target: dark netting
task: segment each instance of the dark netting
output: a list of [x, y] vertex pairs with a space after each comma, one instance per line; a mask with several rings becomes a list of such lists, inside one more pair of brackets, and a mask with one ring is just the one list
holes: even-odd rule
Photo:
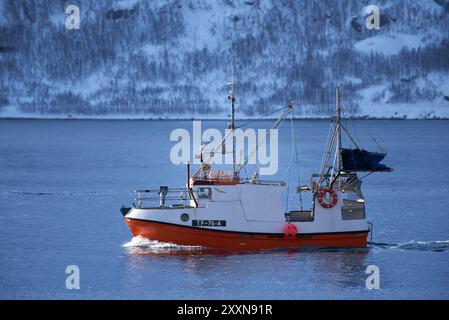
[[387, 153], [370, 152], [362, 149], [342, 149], [341, 151], [343, 171], [391, 171], [391, 168], [388, 167], [380, 162], [383, 160]]

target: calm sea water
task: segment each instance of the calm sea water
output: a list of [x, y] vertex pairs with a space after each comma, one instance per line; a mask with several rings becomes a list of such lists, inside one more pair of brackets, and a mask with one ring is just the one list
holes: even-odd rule
[[[396, 170], [389, 174], [377, 174], [366, 177], [364, 185], [368, 218], [374, 223], [373, 246], [369, 249], [334, 250], [324, 249], [232, 253], [174, 247], [132, 238], [119, 211], [120, 205], [130, 203], [133, 197], [132, 190], [162, 185], [181, 186], [185, 180], [185, 167], [172, 165], [168, 155], [174, 143], [169, 140], [170, 132], [176, 128], [192, 129], [192, 121], [86, 121], [2, 120], [0, 124], [0, 299], [93, 299], [217, 299], [221, 298], [254, 299], [346, 299], [449, 298], [449, 141], [449, 121], [357, 121], [352, 124], [355, 135], [365, 147], [378, 148], [369, 137], [374, 136], [379, 144], [389, 152], [385, 162]], [[311, 173], [319, 169], [328, 130], [328, 121], [295, 121], [295, 129], [298, 139], [301, 183], [307, 183]], [[290, 157], [291, 135], [288, 121], [280, 131], [280, 168], [275, 178], [283, 178]], [[67, 265], [76, 265], [81, 269], [80, 290], [68, 290], [65, 286]], [[380, 290], [369, 290], [365, 287], [366, 267], [375, 264], [380, 268]], [[225, 124], [220, 121], [206, 121], [202, 126], [222, 129]], [[253, 123], [252, 128], [269, 128], [271, 121]], [[290, 208], [297, 204], [297, 197], [292, 193], [289, 197]], [[311, 200], [305, 197], [305, 207]], [[290, 180], [295, 183], [296, 172]]]

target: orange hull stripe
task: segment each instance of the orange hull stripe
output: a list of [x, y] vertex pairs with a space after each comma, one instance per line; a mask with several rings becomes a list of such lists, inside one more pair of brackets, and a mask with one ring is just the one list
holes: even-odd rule
[[141, 236], [153, 240], [164, 242], [174, 243], [180, 245], [201, 246], [213, 248], [236, 250], [251, 250], [277, 248], [300, 247], [366, 247], [368, 231], [353, 232], [341, 233], [301, 234], [289, 239], [281, 234], [254, 234], [201, 229], [192, 227], [187, 227], [171, 224], [125, 218], [126, 222], [134, 236]]

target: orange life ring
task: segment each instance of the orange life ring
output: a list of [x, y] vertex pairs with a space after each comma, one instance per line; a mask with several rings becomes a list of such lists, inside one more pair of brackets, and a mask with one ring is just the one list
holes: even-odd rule
[[[330, 208], [334, 207], [337, 203], [338, 199], [338, 197], [335, 191], [331, 188], [324, 188], [318, 192], [318, 200], [320, 204], [323, 208]], [[331, 197], [330, 201], [327, 201], [326, 196], [328, 193]]]
[[283, 230], [285, 237], [289, 238], [297, 236], [296, 235], [298, 230], [295, 224], [287, 223], [289, 224], [284, 225]]

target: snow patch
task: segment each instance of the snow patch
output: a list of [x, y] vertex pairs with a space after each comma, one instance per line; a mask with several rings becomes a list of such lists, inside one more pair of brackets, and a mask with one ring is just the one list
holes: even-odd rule
[[5, 11], [4, 6], [4, 2], [0, 1], [0, 25], [7, 25], [8, 23], [8, 22], [4, 13]]
[[398, 34], [394, 35], [381, 35], [372, 37], [362, 40], [354, 44], [355, 49], [361, 52], [368, 54], [374, 52], [382, 53], [386, 55], [391, 55], [398, 54], [403, 48], [412, 49], [416, 49], [424, 45], [423, 40], [423, 35]]
[[348, 82], [353, 84], [355, 85], [362, 84], [362, 80], [359, 78], [351, 76], [345, 76], [343, 80], [345, 81], [343, 82]]
[[390, 103], [390, 100], [392, 93], [387, 85], [380, 85], [376, 86], [372, 86], [357, 92], [360, 111], [355, 115], [358, 117], [363, 117], [381, 119], [432, 119], [436, 118], [443, 119], [449, 119], [449, 103], [445, 103], [440, 99], [434, 100], [436, 101], [408, 103]]
[[56, 13], [50, 14], [48, 18], [50, 23], [56, 28], [61, 28], [61, 26], [65, 26], [65, 22], [67, 15], [64, 14], [64, 12], [58, 12], [60, 13]]
[[120, 0], [113, 5], [115, 9], [131, 9], [136, 6], [136, 5], [140, 3], [140, 0]]

